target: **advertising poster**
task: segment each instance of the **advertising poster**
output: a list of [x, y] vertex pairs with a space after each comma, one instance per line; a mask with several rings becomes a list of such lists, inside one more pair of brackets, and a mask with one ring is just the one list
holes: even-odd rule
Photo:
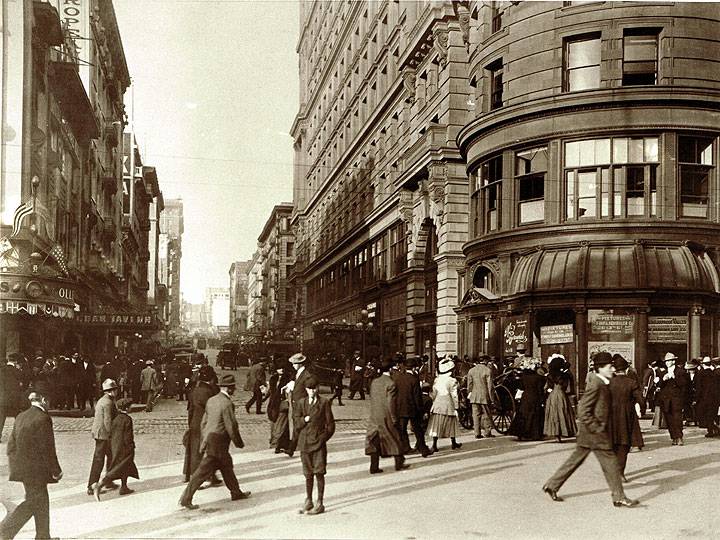
[[598, 341], [588, 341], [588, 359], [590, 359], [595, 352], [607, 352], [611, 354], [620, 354], [632, 365], [634, 365], [634, 341], [622, 342]]

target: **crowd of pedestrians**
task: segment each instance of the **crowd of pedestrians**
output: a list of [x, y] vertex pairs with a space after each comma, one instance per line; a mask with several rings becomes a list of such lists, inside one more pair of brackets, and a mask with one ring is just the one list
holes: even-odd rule
[[[521, 440], [552, 437], [559, 441], [576, 436], [576, 449], [542, 487], [553, 501], [562, 502], [559, 489], [592, 452], [598, 458], [611, 492], [614, 507], [635, 507], [639, 501], [626, 497], [623, 487], [629, 448], [644, 446], [639, 419], [650, 404], [658, 423], [667, 425], [673, 445], [682, 445], [683, 422], [693, 422], [707, 430], [707, 437], [718, 437], [718, 408], [720, 404], [720, 371], [717, 360], [707, 357], [679, 366], [671, 352], [639, 377], [624, 357], [602, 352], [593, 354], [584, 392], [575, 416], [574, 381], [569, 362], [558, 353], [543, 361], [519, 354], [504, 366], [485, 354], [477, 358], [465, 376], [458, 373], [457, 365], [468, 362], [454, 357], [437, 358], [436, 375], [431, 386], [422, 380], [423, 360], [398, 354], [375, 365], [369, 386], [354, 387], [362, 400], [369, 393], [369, 415], [364, 445], [371, 475], [382, 473], [381, 458], [393, 457], [395, 471], [409, 468], [404, 456], [416, 451], [426, 458], [439, 451], [438, 440], [450, 439], [450, 450], [460, 449], [458, 412], [462, 406], [459, 385], [465, 384], [476, 438], [494, 437], [491, 417], [496, 397], [492, 383], [501, 369], [517, 370], [515, 398], [520, 402], [509, 431]], [[153, 360], [110, 361], [97, 370], [79, 354], [29, 363], [18, 355], [11, 355], [2, 371], [2, 414], [17, 414], [8, 448], [11, 480], [25, 483], [26, 500], [0, 523], [1, 538], [12, 538], [28, 519], [34, 515], [38, 537], [49, 537], [49, 503], [46, 486], [63, 477], [55, 452], [50, 415], [51, 400], [66, 405], [71, 391], [78, 407], [94, 401], [94, 415], [91, 433], [95, 444], [86, 493], [100, 500], [105, 490], [119, 489], [120, 496], [133, 493], [127, 478], [139, 478], [130, 406], [136, 399], [150, 410], [157, 394], [187, 399], [188, 427], [183, 436], [186, 452], [183, 470], [186, 486], [178, 503], [185, 509], [198, 509], [192, 498], [198, 489], [225, 484], [233, 501], [247, 499], [252, 493], [240, 489], [229, 450], [230, 444], [244, 448], [232, 399], [237, 384], [233, 375], [218, 376], [203, 358], [187, 371], [182, 362], [157, 368]], [[329, 399], [319, 394], [319, 380], [306, 356], [299, 352], [289, 358], [258, 362], [249, 372], [247, 386], [253, 397], [244, 405], [247, 413], [267, 402], [271, 448], [292, 457], [299, 452], [307, 495], [299, 511], [311, 515], [323, 513], [328, 441], [336, 431], [331, 401], [342, 396], [342, 384]], [[94, 369], [94, 383], [79, 391], [90, 395], [82, 405], [76, 399], [85, 374]], [[67, 361], [78, 378], [71, 386], [56, 371]], [[349, 365], [351, 382], [355, 366], [367, 366], [357, 354]], [[169, 371], [173, 371], [177, 386], [168, 389]], [[43, 459], [27, 461], [29, 449]], [[408, 427], [416, 439], [411, 449]], [[15, 407], [22, 401], [28, 402], [23, 411]], [[104, 377], [99, 385], [100, 395], [95, 392], [98, 377]]]

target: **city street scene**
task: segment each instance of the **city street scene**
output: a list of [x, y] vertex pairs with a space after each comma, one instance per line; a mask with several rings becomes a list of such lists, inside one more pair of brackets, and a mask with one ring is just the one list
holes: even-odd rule
[[720, 2], [398, 0], [0, 0], [0, 538], [436, 539], [441, 538], [719, 538], [720, 458]]

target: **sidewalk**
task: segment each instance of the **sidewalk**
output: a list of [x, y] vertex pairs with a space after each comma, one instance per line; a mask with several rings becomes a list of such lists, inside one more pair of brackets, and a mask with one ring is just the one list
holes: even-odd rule
[[[574, 443], [534, 442], [519, 443], [509, 437], [475, 440], [469, 431], [459, 438], [464, 447], [456, 451], [449, 450], [449, 441], [441, 441], [441, 452], [429, 458], [409, 457], [410, 470], [395, 473], [390, 459], [382, 460], [383, 474], [369, 476], [363, 433], [339, 433], [330, 441], [325, 514], [318, 517], [297, 514], [305, 496], [300, 459], [277, 455], [254, 440], [246, 449], [232, 451], [241, 488], [253, 491], [251, 499], [232, 503], [225, 488], [200, 491], [194, 499], [202, 508], [194, 512], [179, 509], [177, 502], [182, 490], [182, 454], [175, 455], [166, 438], [146, 436], [138, 446], [141, 481], [130, 481], [137, 493], [123, 498], [111, 491], [99, 504], [84, 494], [90, 452], [78, 453], [78, 434], [59, 434], [58, 451], [65, 469], [80, 469], [81, 475], [71, 474], [59, 484], [51, 487], [52, 533], [64, 538], [219, 538], [464, 538], [481, 536], [489, 538], [676, 538], [680, 537], [717, 538], [720, 518], [714, 507], [720, 473], [720, 440], [704, 438], [704, 430], [686, 427], [686, 446], [672, 447], [666, 432], [653, 430], [644, 420], [646, 448], [629, 456], [627, 493], [643, 502], [638, 509], [614, 509], [597, 460], [591, 456], [561, 490], [565, 503], [553, 503], [539, 488], [574, 448]], [[2, 489], [12, 487], [11, 499], [20, 499], [22, 485], [5, 483]], [[0, 456], [0, 477], [7, 477], [6, 458]], [[23, 530], [22, 537], [34, 535], [31, 523]], [[246, 416], [244, 411], [238, 414], [241, 427]]]

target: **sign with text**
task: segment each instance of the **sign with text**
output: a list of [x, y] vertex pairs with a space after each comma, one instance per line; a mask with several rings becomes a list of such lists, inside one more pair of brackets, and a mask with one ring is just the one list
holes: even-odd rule
[[589, 317], [590, 321], [591, 331], [594, 334], [624, 334], [633, 335], [634, 316], [629, 314], [617, 314], [601, 312]]
[[616, 342], [588, 341], [588, 358], [590, 359], [594, 353], [601, 352], [607, 352], [611, 354], [621, 354], [632, 366], [634, 363], [634, 341], [620, 342]]
[[687, 316], [648, 316], [648, 343], [674, 343], [683, 344], [687, 343], [688, 335], [688, 320]]
[[94, 42], [91, 38], [90, 33], [90, 10], [89, 8], [90, 0], [55, 0], [52, 2], [57, 9], [61, 22], [67, 25], [68, 31], [72, 38], [78, 54], [79, 64], [79, 74], [88, 95], [90, 95], [90, 63], [91, 57], [90, 50]]
[[528, 320], [524, 318], [509, 318], [505, 323], [503, 338], [504, 346], [504, 354], [509, 355], [515, 354], [518, 347], [528, 348], [529, 330]]
[[540, 328], [540, 337], [541, 345], [572, 343], [574, 340], [573, 324], [564, 324], [562, 325], [556, 325], [544, 326]]
[[134, 327], [140, 326], [147, 327], [152, 327], [156, 325], [156, 320], [151, 314], [84, 314], [77, 317], [78, 322], [93, 325], [133, 326]]

